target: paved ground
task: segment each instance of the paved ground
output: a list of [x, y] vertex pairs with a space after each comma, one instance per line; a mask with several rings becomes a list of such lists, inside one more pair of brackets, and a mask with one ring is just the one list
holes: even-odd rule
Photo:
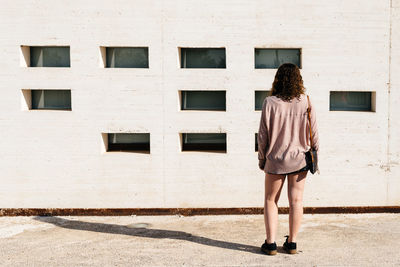
[[274, 256], [262, 255], [258, 249], [265, 237], [264, 232], [263, 215], [192, 216], [194, 217], [165, 216], [83, 217], [79, 216], [45, 217], [0, 217], [0, 266], [177, 266], [353, 266], [400, 266], [400, 214], [304, 214], [302, 225], [297, 241], [298, 254], [294, 255], [285, 254], [281, 248], [288, 230], [288, 215], [279, 215], [278, 243], [278, 254]]

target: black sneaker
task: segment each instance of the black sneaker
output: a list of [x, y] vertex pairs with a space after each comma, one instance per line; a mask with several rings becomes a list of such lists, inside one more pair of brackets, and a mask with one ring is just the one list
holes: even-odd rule
[[283, 245], [284, 250], [290, 254], [295, 254], [297, 253], [297, 249], [296, 242], [288, 242], [288, 237], [290, 236], [286, 235], [286, 240]]
[[261, 245], [261, 251], [268, 255], [273, 255], [277, 254], [277, 247], [276, 242], [275, 242], [268, 244], [266, 240], [265, 239], [265, 243]]

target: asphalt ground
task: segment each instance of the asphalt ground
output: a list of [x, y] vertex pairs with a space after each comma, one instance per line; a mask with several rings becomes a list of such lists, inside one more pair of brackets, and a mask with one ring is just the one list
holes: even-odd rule
[[263, 215], [180, 216], [32, 216], [0, 217], [0, 266], [7, 266], [400, 266], [400, 213], [364, 213], [362, 214], [304, 214], [301, 227], [297, 239], [297, 254], [292, 255], [284, 253], [282, 246], [285, 239], [284, 235], [288, 234], [288, 214], [280, 214], [277, 238], [278, 254], [273, 256], [263, 254], [259, 249], [265, 238]]

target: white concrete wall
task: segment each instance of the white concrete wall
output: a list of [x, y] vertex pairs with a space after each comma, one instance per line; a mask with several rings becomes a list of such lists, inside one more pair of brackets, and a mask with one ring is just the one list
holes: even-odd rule
[[387, 194], [387, 202], [398, 206], [400, 202], [400, 111], [400, 75], [399, 77], [400, 69], [400, 0], [392, 0], [391, 41], [391, 51], [390, 58], [391, 62], [390, 67], [390, 95], [388, 103], [389, 107], [388, 118], [389, 129], [387, 154], [388, 156], [386, 176]]
[[[317, 110], [320, 138], [320, 175], [308, 175], [304, 195], [304, 206], [315, 206], [400, 205], [400, 109], [400, 0], [310, 1], [244, 1], [181, 0], [177, 1], [60, 1], [2, 0], [0, 12], [0, 133], [0, 208], [132, 208], [165, 207], [242, 207], [263, 205], [264, 175], [258, 168], [257, 154], [254, 150], [254, 135], [258, 129], [260, 111], [254, 111], [254, 90], [270, 89], [276, 70], [254, 69], [254, 47], [302, 48], [302, 73], [306, 88]], [[20, 45], [70, 45], [72, 68], [28, 68], [20, 66]], [[100, 46], [149, 46], [149, 69], [106, 69], [100, 67]], [[227, 95], [227, 112], [179, 112], [178, 89], [224, 89]], [[72, 111], [52, 111], [22, 110], [22, 89], [71, 88]], [[227, 69], [179, 69], [178, 47], [226, 47]], [[119, 152], [102, 153], [102, 132], [151, 132], [151, 155]], [[329, 112], [329, 90], [376, 91], [376, 112]], [[180, 152], [179, 132], [223, 131], [227, 133], [227, 153]], [[280, 206], [288, 206], [286, 184], [281, 195]]]

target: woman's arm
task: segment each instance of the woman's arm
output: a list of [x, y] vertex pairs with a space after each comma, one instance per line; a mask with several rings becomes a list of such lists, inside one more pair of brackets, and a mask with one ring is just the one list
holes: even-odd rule
[[311, 101], [310, 99], [310, 103], [311, 113], [310, 111], [311, 122], [312, 138], [313, 148], [318, 151], [319, 151], [319, 141], [318, 126], [317, 122], [315, 109], [312, 105]]
[[263, 103], [260, 121], [257, 139], [258, 145], [258, 153], [259, 167], [262, 171], [264, 169], [265, 163], [266, 162], [265, 153], [269, 144], [268, 136], [268, 132], [266, 120], [266, 106], [267, 100], [265, 99]]

